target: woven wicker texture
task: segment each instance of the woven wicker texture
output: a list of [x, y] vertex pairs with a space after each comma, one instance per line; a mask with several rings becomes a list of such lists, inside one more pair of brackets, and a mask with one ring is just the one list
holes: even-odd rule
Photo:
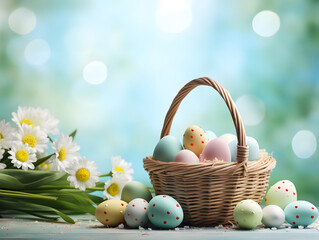
[[171, 105], [166, 116], [161, 134], [161, 138], [169, 134], [173, 119], [182, 100], [186, 97], [189, 92], [198, 86], [205, 85], [213, 87], [220, 95], [224, 100], [231, 114], [235, 127], [238, 140], [236, 162], [232, 162], [228, 163], [216, 160], [210, 163], [188, 164], [169, 162], [154, 161], [150, 155], [143, 160], [145, 169], [149, 174], [150, 178], [155, 190], [156, 195], [165, 194], [172, 196], [180, 203], [184, 211], [184, 222], [196, 226], [211, 226], [228, 223], [233, 221], [233, 210], [237, 203], [245, 199], [251, 199], [259, 203], [263, 199], [268, 183], [271, 170], [275, 167], [276, 163], [275, 159], [269, 155], [264, 149], [260, 151], [259, 159], [255, 161], [248, 161], [248, 154], [249, 150], [246, 141], [244, 126], [235, 104], [227, 90], [213, 80], [206, 78], [199, 78], [189, 82], [178, 92]]

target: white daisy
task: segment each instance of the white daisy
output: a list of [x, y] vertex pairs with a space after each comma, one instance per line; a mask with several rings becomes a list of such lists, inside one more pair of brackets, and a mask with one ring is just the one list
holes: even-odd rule
[[58, 125], [59, 121], [52, 116], [50, 112], [46, 109], [27, 107], [20, 107], [19, 105], [17, 113], [13, 112], [12, 114], [13, 118], [12, 119], [19, 127], [23, 125], [23, 124], [30, 125], [33, 127], [39, 126], [41, 130], [47, 134], [54, 134], [54, 135], [58, 134], [59, 130], [58, 129]]
[[134, 171], [131, 167], [132, 163], [129, 163], [125, 161], [125, 160], [120, 157], [122, 156], [111, 157], [112, 165], [112, 170], [113, 176], [120, 174], [124, 174], [130, 181], [132, 180], [132, 176], [131, 176], [134, 172]]
[[13, 133], [13, 137], [15, 141], [25, 143], [23, 144], [28, 144], [28, 146], [34, 149], [38, 152], [44, 152], [44, 150], [49, 146], [46, 144], [49, 140], [47, 136], [44, 132], [41, 131], [39, 127], [33, 127], [29, 125], [25, 124], [23, 124], [19, 129], [17, 132]]
[[70, 175], [67, 179], [70, 183], [71, 186], [75, 186], [75, 188], [79, 188], [80, 190], [85, 191], [86, 187], [91, 188], [91, 187], [95, 187], [97, 181], [98, 182], [99, 181], [99, 177], [100, 173], [96, 172], [97, 166], [93, 161], [87, 161], [85, 157], [83, 159], [75, 160], [74, 163], [72, 167], [68, 169], [68, 171]]
[[80, 148], [74, 141], [73, 143], [73, 138], [68, 135], [64, 134], [60, 134], [60, 135], [59, 139], [55, 139], [53, 143], [52, 144], [52, 148], [55, 152], [55, 157], [53, 158], [52, 167], [54, 170], [61, 171], [66, 171], [66, 167], [67, 169], [73, 162], [73, 160], [77, 160], [80, 156], [78, 152], [77, 152]]
[[[51, 158], [47, 160], [48, 161], [43, 162], [36, 167], [37, 170], [47, 171], [51, 170], [52, 161]], [[36, 153], [37, 160], [38, 159], [40, 159], [45, 157], [48, 156], [48, 153], [44, 152], [42, 153]]]
[[33, 161], [34, 162], [36, 162], [37, 161], [35, 153], [35, 149], [28, 146], [27, 144], [17, 143], [18, 144], [13, 144], [9, 153], [10, 154], [9, 159], [12, 159], [11, 163], [12, 163], [14, 167], [25, 169], [23, 170], [28, 170], [28, 168], [33, 169], [34, 169]]
[[12, 140], [12, 135], [15, 130], [15, 129], [12, 128], [10, 123], [6, 123], [5, 120], [2, 120], [0, 123], [0, 148], [9, 148], [10, 144]]
[[[0, 148], [0, 161], [3, 157], [3, 155], [5, 151], [3, 151], [5, 150]], [[0, 163], [0, 170], [5, 168], [6, 166], [6, 164], [2, 163]]]
[[121, 197], [121, 193], [126, 183], [130, 181], [127, 175], [121, 174], [117, 174], [112, 177], [112, 179], [108, 180], [105, 184], [105, 189], [103, 193], [104, 197], [108, 199], [113, 199], [111, 198], [120, 199]]

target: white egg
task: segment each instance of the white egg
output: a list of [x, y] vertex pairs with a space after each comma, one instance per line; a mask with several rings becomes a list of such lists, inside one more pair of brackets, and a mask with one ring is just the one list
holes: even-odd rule
[[129, 202], [129, 203], [126, 208], [124, 216], [126, 222], [128, 226], [132, 228], [136, 228], [140, 226], [145, 226], [148, 221], [147, 212], [148, 202], [145, 200], [140, 198], [136, 198]]
[[220, 138], [226, 141], [227, 145], [228, 144], [234, 140], [237, 139], [235, 135], [233, 134], [227, 133], [222, 135], [218, 138]]
[[275, 205], [267, 205], [263, 210], [263, 214], [262, 223], [267, 227], [274, 227], [278, 228], [279, 227], [284, 223], [285, 219], [285, 214], [284, 212], [279, 206]]

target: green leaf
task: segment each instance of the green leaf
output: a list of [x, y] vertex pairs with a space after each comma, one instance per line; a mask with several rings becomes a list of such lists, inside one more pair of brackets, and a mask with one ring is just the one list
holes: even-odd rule
[[52, 156], [56, 154], [54, 153], [52, 154], [51, 154], [45, 157], [38, 159], [34, 164], [35, 167], [46, 161], [52, 157]]
[[76, 129], [70, 134], [68, 135], [73, 138], [73, 141], [75, 137], [77, 132], [77, 129]]
[[57, 210], [54, 211], [65, 221], [69, 223], [74, 224], [75, 222], [72, 218], [61, 212]]
[[[12, 176], [7, 174], [0, 173], [0, 184], [1, 188], [17, 190], [23, 189], [24, 187], [24, 186], [19, 180]], [[3, 171], [2, 169], [1, 171]]]

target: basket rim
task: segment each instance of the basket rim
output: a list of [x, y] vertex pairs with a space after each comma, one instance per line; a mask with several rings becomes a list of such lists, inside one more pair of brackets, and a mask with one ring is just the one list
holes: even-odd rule
[[216, 160], [209, 162], [202, 162], [194, 164], [190, 164], [174, 162], [164, 162], [152, 159], [152, 156], [148, 156], [143, 159], [144, 168], [147, 172], [166, 173], [166, 175], [185, 176], [185, 174], [208, 175], [214, 177], [219, 176], [223, 176], [231, 174], [237, 174], [242, 175], [244, 172], [244, 175], [259, 174], [270, 171], [275, 168], [276, 164], [276, 160], [264, 150], [260, 150], [259, 160], [250, 161], [246, 160], [246, 161], [240, 163], [236, 162], [227, 162]]

